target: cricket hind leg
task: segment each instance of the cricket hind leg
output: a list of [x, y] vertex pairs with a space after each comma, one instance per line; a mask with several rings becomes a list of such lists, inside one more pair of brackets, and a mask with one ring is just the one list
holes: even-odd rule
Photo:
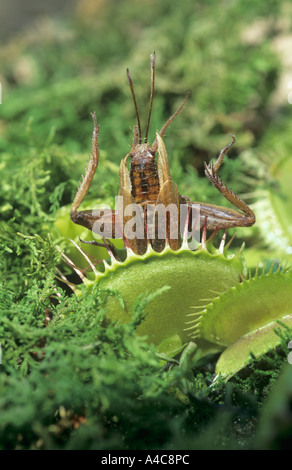
[[85, 176], [82, 181], [76, 194], [72, 205], [70, 214], [73, 222], [91, 229], [94, 222], [94, 218], [92, 216], [91, 211], [78, 211], [79, 207], [83, 201], [88, 191], [91, 184], [98, 165], [99, 159], [99, 148], [98, 144], [99, 126], [96, 121], [96, 116], [93, 112], [92, 115], [94, 126], [92, 140], [91, 160], [88, 165]]
[[232, 141], [225, 147], [221, 150], [219, 155], [215, 163], [211, 163], [208, 165], [204, 161], [205, 174], [218, 191], [232, 204], [239, 209], [245, 214], [245, 221], [244, 226], [252, 226], [255, 222], [255, 215], [251, 208], [230, 189], [228, 189], [227, 185], [223, 183], [222, 179], [218, 177], [217, 173], [220, 167], [227, 152], [235, 142], [235, 137], [236, 136], [232, 135]]

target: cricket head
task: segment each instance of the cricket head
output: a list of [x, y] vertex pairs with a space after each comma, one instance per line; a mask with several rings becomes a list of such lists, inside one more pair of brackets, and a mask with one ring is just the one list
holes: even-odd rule
[[140, 143], [139, 144], [138, 135], [138, 129], [136, 125], [134, 128], [134, 135], [133, 142], [129, 156], [131, 159], [132, 157], [132, 162], [137, 161], [141, 161], [145, 160], [154, 159], [156, 150], [154, 152], [152, 149], [153, 143], [151, 147], [150, 147], [148, 142]]

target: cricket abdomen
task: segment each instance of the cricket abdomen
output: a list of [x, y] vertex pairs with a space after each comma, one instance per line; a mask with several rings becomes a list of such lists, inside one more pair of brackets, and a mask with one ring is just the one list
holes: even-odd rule
[[149, 151], [143, 151], [138, 151], [132, 158], [130, 171], [131, 187], [131, 192], [136, 204], [156, 203], [160, 188], [156, 159]]

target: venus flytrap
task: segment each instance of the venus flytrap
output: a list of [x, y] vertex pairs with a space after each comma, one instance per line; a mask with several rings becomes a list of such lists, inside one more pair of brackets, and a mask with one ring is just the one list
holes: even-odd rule
[[[229, 287], [239, 282], [240, 278], [245, 272], [244, 260], [240, 252], [236, 255], [228, 255], [212, 246], [212, 250], [204, 248], [193, 251], [183, 246], [175, 252], [168, 245], [161, 253], [155, 252], [150, 246], [144, 255], [138, 256], [128, 249], [126, 261], [120, 262], [113, 257], [110, 262], [104, 261], [104, 272], [96, 271], [94, 280], [83, 278], [89, 295], [95, 283], [99, 285], [101, 289], [106, 289], [120, 294], [109, 296], [106, 303], [106, 316], [108, 321], [130, 322], [132, 317], [134, 305], [140, 294], [160, 290], [160, 294], [147, 305], [148, 314], [136, 330], [138, 334], [145, 335], [158, 347], [158, 351], [172, 356], [179, 352], [190, 340], [187, 322], [189, 314], [193, 312], [195, 307], [199, 308], [203, 303], [206, 297], [211, 298], [215, 296], [214, 292], [223, 292]], [[217, 345], [212, 345], [211, 350], [218, 350]], [[77, 285], [75, 291], [78, 296], [79, 293]], [[205, 350], [209, 350], [207, 342]]]
[[[100, 235], [101, 239], [83, 242], [88, 245], [106, 248], [109, 258], [96, 262], [77, 243], [73, 243], [84, 258], [91, 273], [73, 263], [67, 255], [63, 254], [65, 260], [75, 271], [86, 287], [85, 291], [69, 282], [62, 276], [78, 296], [91, 295], [95, 287], [108, 294], [105, 307], [105, 322], [134, 323], [138, 335], [147, 336], [148, 340], [155, 345], [159, 353], [173, 357], [192, 344], [195, 360], [208, 354], [223, 351], [217, 366], [216, 373], [228, 378], [247, 364], [250, 353], [259, 356], [278, 344], [272, 328], [279, 319], [290, 326], [291, 302], [285, 287], [291, 290], [289, 273], [279, 271], [246, 279], [246, 268], [241, 248], [235, 255], [228, 252], [232, 238], [225, 247], [227, 229], [231, 227], [248, 227], [255, 223], [255, 215], [248, 205], [223, 183], [217, 175], [225, 155], [235, 141], [234, 135], [231, 143], [222, 149], [215, 163], [205, 164], [205, 175], [215, 187], [236, 209], [227, 208], [208, 203], [193, 202], [188, 197], [180, 195], [176, 185], [171, 178], [166, 150], [162, 137], [166, 129], [181, 110], [187, 98], [160, 130], [151, 146], [147, 142], [154, 90], [155, 54], [151, 58], [151, 92], [149, 113], [144, 142], [142, 138], [140, 120], [132, 80], [128, 71], [128, 77], [135, 106], [137, 119], [131, 151], [121, 162], [119, 178], [120, 183], [119, 196], [122, 200], [114, 210], [100, 211], [78, 210], [88, 191], [99, 163], [99, 148], [98, 143], [99, 127], [93, 114], [94, 127], [92, 141], [92, 156], [85, 175], [74, 199], [71, 210], [71, 218], [73, 222], [90, 230], [95, 239]], [[178, 216], [179, 230], [175, 233], [172, 226], [173, 216], [169, 213], [165, 215], [166, 230], [162, 238], [159, 231], [159, 212], [150, 224], [148, 208], [152, 205], [156, 209], [161, 205], [165, 207], [174, 206], [180, 216], [183, 206], [187, 206], [187, 215], [183, 220]], [[134, 212], [139, 213], [140, 219], [135, 220], [134, 238], [126, 229], [132, 217], [126, 211], [130, 205], [135, 205]], [[195, 249], [188, 242], [193, 233], [194, 226], [202, 230], [201, 244], [197, 240]], [[123, 239], [126, 254], [121, 258], [112, 239]], [[219, 229], [226, 229], [217, 249], [212, 242]], [[137, 313], [137, 303], [142, 302], [140, 315], [136, 324], [132, 314]], [[207, 241], [207, 230], [213, 231], [211, 236]], [[131, 159], [130, 169], [126, 168], [128, 159]], [[194, 207], [198, 208], [197, 215], [192, 212]], [[103, 235], [107, 230], [111, 236]]]
[[268, 273], [262, 273], [246, 279], [230, 288], [207, 304], [200, 311], [195, 314], [195, 320], [190, 320], [190, 327], [195, 337], [208, 340], [218, 345], [223, 351], [216, 365], [216, 374], [228, 379], [249, 363], [251, 352], [255, 357], [259, 357], [280, 344], [282, 340], [275, 330], [279, 326], [278, 321], [290, 328], [292, 338], [292, 269], [279, 269], [273, 273], [272, 267]]

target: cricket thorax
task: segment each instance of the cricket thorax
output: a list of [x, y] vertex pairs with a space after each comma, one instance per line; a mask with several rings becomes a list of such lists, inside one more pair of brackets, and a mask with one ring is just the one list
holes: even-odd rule
[[157, 166], [155, 156], [150, 151], [148, 144], [141, 144], [137, 146], [132, 158], [130, 170], [131, 188], [131, 192], [136, 204], [156, 203], [160, 188]]

